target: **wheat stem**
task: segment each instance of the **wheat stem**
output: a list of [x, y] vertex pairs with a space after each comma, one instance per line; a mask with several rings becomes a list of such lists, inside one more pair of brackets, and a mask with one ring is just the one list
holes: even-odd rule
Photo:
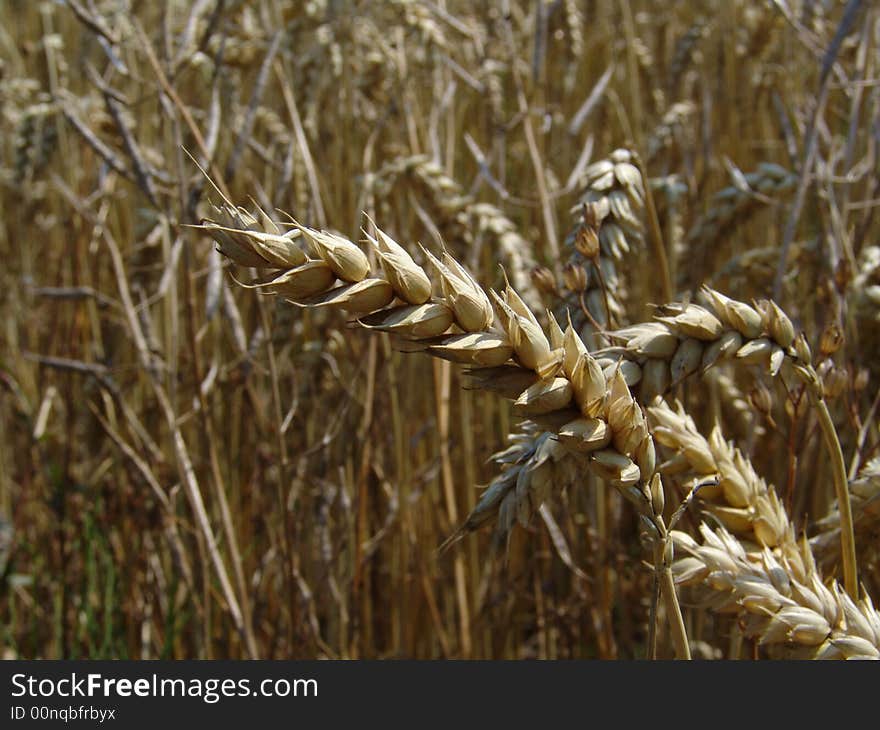
[[[650, 238], [653, 255], [659, 268], [661, 293], [664, 301], [671, 301], [675, 295], [673, 282], [671, 278], [669, 263], [660, 225], [650, 185], [646, 182], [644, 186], [646, 212], [651, 233]], [[643, 180], [648, 181], [647, 173], [644, 162], [639, 154], [634, 154], [633, 161], [639, 170]]]
[[808, 387], [809, 396], [818, 415], [819, 423], [829, 454], [836, 497], [840, 518], [840, 533], [844, 583], [845, 590], [855, 601], [858, 597], [857, 565], [852, 511], [846, 469], [840, 443], [831, 417], [824, 399], [818, 391], [818, 388]]
[[671, 633], [677, 656], [680, 659], [691, 660], [691, 654], [680, 606], [678, 600], [671, 567], [667, 562], [661, 573], [661, 590], [668, 616]]

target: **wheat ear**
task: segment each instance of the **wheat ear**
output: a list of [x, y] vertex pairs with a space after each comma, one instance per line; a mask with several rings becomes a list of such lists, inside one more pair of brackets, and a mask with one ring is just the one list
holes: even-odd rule
[[718, 612], [732, 612], [741, 615], [740, 625], [746, 636], [755, 638], [772, 652], [790, 658], [833, 659], [880, 659], [880, 615], [874, 608], [869, 597], [856, 601], [834, 584], [829, 588], [822, 583], [808, 545], [788, 540], [774, 552], [766, 547], [752, 554], [747, 553], [740, 541], [724, 528], [713, 529], [704, 523], [700, 528], [702, 545], [684, 532], [673, 531], [675, 547], [688, 554], [673, 564], [677, 584], [694, 587], [698, 601]]
[[[665, 602], [677, 656], [689, 659], [690, 652], [672, 577], [672, 541], [663, 517], [663, 486], [656, 465], [656, 451], [641, 407], [633, 398], [619, 368], [606, 375], [569, 322], [564, 332], [552, 317], [546, 334], [535, 316], [512, 287], [487, 295], [464, 266], [444, 250], [437, 256], [423, 249], [436, 277], [432, 279], [397, 242], [374, 224], [372, 233], [364, 232], [381, 262], [384, 278], [372, 272], [368, 258], [358, 246], [339, 234], [295, 224], [300, 236], [257, 230], [257, 219], [227, 205], [215, 209], [215, 216], [226, 224], [211, 220], [201, 223], [227, 257], [252, 267], [259, 258], [276, 271], [249, 286], [283, 296], [300, 307], [327, 307], [355, 313], [362, 327], [395, 334], [411, 348], [472, 367], [477, 383], [498, 382], [500, 375], [513, 385], [514, 413], [553, 429], [559, 444], [578, 455], [637, 508], [653, 544], [655, 569]], [[488, 489], [468, 519], [480, 524], [495, 515], [502, 527], [514, 520], [528, 522], [532, 499], [508, 498], [510, 483]], [[432, 283], [441, 293], [433, 296]]]
[[[880, 457], [876, 457], [867, 463], [849, 483], [852, 505], [854, 529], [862, 544], [866, 546], [875, 545], [880, 529]], [[830, 568], [841, 559], [840, 550], [840, 536], [841, 524], [840, 513], [836, 506], [828, 514], [813, 526], [816, 533], [810, 540], [811, 547], [823, 566]]]
[[858, 604], [834, 584], [829, 589], [822, 583], [809, 546], [796, 540], [795, 530], [773, 487], [766, 484], [743, 454], [725, 439], [716, 425], [708, 439], [702, 436], [680, 404], [673, 408], [660, 400], [648, 409], [655, 441], [675, 451], [675, 456], [658, 467], [665, 473], [692, 472], [698, 479], [717, 475], [718, 485], [699, 491], [703, 506], [723, 526], [714, 530], [701, 524], [702, 545], [684, 533], [674, 532], [675, 545], [689, 555], [674, 562], [673, 569], [679, 584], [694, 586], [698, 600], [718, 612], [739, 611], [746, 636], [759, 639], [760, 643], [799, 658], [880, 658], [880, 618], [867, 598]]
[[709, 209], [693, 224], [686, 237], [686, 244], [696, 246], [702, 246], [711, 241], [715, 246], [722, 237], [727, 236], [737, 226], [742, 224], [752, 216], [764, 205], [775, 202], [778, 198], [795, 189], [798, 177], [781, 166], [771, 163], [760, 163], [754, 171], [744, 174], [737, 172], [732, 185], [722, 189], [711, 198]]
[[[555, 312], [560, 321], [570, 316], [575, 328], [586, 343], [605, 343], [601, 332], [623, 316], [624, 286], [617, 273], [617, 265], [636, 247], [642, 245], [643, 183], [638, 169], [631, 163], [632, 153], [618, 148], [607, 158], [592, 164], [584, 172], [585, 190], [572, 212], [574, 221], [564, 243], [569, 255], [563, 274], [564, 286], [561, 291], [554, 282], [546, 288], [561, 298]], [[554, 447], [556, 440], [529, 421], [523, 421], [511, 438], [512, 446], [494, 455], [492, 460], [501, 465], [502, 471], [490, 484], [486, 497], [513, 502], [529, 497], [528, 510], [534, 513], [551, 490], [545, 487], [548, 472], [553, 471], [552, 491], [557, 492], [576, 482], [582, 466], [569, 450]], [[508, 370], [504, 374], [492, 372], [488, 378], [474, 372], [473, 377], [482, 381], [480, 387], [507, 390], [511, 398], [530, 383], [522, 379], [522, 372]], [[483, 521], [468, 520], [461, 527], [465, 532], [474, 531]], [[506, 535], [513, 523], [503, 520], [498, 525], [499, 536]], [[430, 175], [435, 184], [443, 177]], [[516, 514], [512, 506], [505, 514]], [[585, 218], [584, 210], [590, 210], [591, 216]], [[478, 508], [477, 515], [483, 516], [484, 511]], [[514, 483], [522, 485], [513, 490]]]
[[718, 486], [701, 489], [699, 495], [705, 510], [714, 516], [724, 527], [738, 537], [759, 545], [773, 548], [794, 540], [794, 533], [789, 518], [774, 489], [759, 476], [746, 456], [725, 439], [719, 427], [714, 426], [708, 439], [703, 436], [679, 402], [674, 408], [659, 400], [647, 409], [655, 441], [673, 451], [674, 456], [660, 465], [661, 472], [668, 475], [688, 471], [700, 481], [717, 475]]
[[858, 597], [857, 567], [853, 524], [846, 470], [838, 437], [825, 401], [821, 379], [813, 366], [810, 348], [803, 334], [797, 334], [791, 321], [775, 302], [766, 300], [751, 305], [730, 298], [704, 285], [700, 291], [706, 306], [693, 303], [673, 303], [658, 307], [654, 321], [635, 325], [609, 334], [619, 345], [595, 353], [600, 361], [613, 362], [615, 358], [624, 358], [631, 363], [628, 382], [632, 385], [640, 382], [640, 399], [646, 403], [693, 373], [707, 370], [720, 361], [728, 359], [748, 364], [764, 364], [773, 377], [785, 367], [803, 382], [816, 413], [830, 459], [838, 509], [840, 514], [844, 585], [851, 596]]

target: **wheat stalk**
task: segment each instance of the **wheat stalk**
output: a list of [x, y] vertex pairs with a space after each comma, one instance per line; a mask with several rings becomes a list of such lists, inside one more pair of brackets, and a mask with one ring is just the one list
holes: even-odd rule
[[[437, 277], [433, 281], [404, 248], [374, 224], [372, 234], [364, 232], [380, 260], [384, 279], [372, 272], [369, 260], [357, 245], [338, 234], [301, 225], [284, 234], [264, 215], [259, 219], [225, 200], [200, 226], [212, 236], [222, 253], [240, 265], [277, 269], [250, 287], [284, 296], [299, 307], [330, 307], [357, 314], [361, 326], [397, 335], [411, 349], [470, 366], [475, 383], [505, 392], [499, 383], [509, 384], [516, 414], [553, 428], [558, 444], [581, 457], [586, 464], [636, 506], [651, 537], [657, 581], [661, 583], [678, 656], [689, 657], [689, 648], [671, 574], [672, 553], [669, 532], [663, 518], [663, 487], [656, 465], [655, 447], [640, 405], [634, 401], [620, 369], [605, 373], [570, 324], [564, 332], [552, 317], [546, 334], [533, 313], [509, 283], [502, 292], [485, 293], [466, 269], [445, 250], [438, 257], [423, 250]], [[459, 531], [446, 544], [494, 518], [504, 535], [515, 520], [525, 524], [551, 485], [537, 463], [514, 481], [504, 473], [488, 488]], [[544, 464], [554, 456], [555, 446], [545, 436], [535, 449]], [[395, 298], [402, 303], [389, 308]]]

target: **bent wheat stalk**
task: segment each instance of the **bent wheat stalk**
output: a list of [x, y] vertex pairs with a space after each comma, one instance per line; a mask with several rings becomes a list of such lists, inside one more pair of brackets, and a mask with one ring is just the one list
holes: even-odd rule
[[[688, 659], [690, 652], [671, 576], [672, 546], [663, 516], [662, 481], [656, 470], [656, 450], [640, 405], [633, 399], [620, 368], [604, 372], [570, 322], [564, 332], [552, 315], [546, 333], [533, 313], [509, 283], [501, 293], [491, 290], [488, 296], [465, 267], [445, 250], [438, 256], [422, 249], [435, 274], [432, 279], [407, 251], [376, 225], [364, 233], [380, 260], [385, 278], [372, 271], [368, 258], [356, 244], [336, 233], [314, 229], [298, 223], [287, 234], [276, 233], [271, 222], [261, 225], [255, 217], [227, 202], [215, 209], [216, 220], [204, 220], [201, 227], [214, 238], [221, 252], [238, 264], [276, 270], [249, 286], [280, 295], [300, 307], [328, 307], [352, 313], [363, 327], [392, 334], [405, 349], [423, 351], [434, 356], [470, 366], [475, 381], [515, 398], [514, 413], [553, 430], [557, 445], [547, 446], [550, 459], [555, 448], [567, 448], [635, 505], [651, 536], [677, 656]], [[502, 478], [487, 489], [455, 538], [472, 528], [495, 518], [504, 533], [515, 520], [525, 524], [544, 497], [542, 481]], [[535, 487], [526, 499], [521, 489]]]

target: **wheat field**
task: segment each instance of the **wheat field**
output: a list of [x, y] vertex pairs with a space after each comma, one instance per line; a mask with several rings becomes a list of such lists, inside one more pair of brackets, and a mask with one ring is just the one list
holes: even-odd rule
[[0, 644], [3, 658], [880, 659], [880, 550], [880, 242], [880, 8], [863, 1], [458, 0], [68, 0], [0, 2], [0, 307]]

